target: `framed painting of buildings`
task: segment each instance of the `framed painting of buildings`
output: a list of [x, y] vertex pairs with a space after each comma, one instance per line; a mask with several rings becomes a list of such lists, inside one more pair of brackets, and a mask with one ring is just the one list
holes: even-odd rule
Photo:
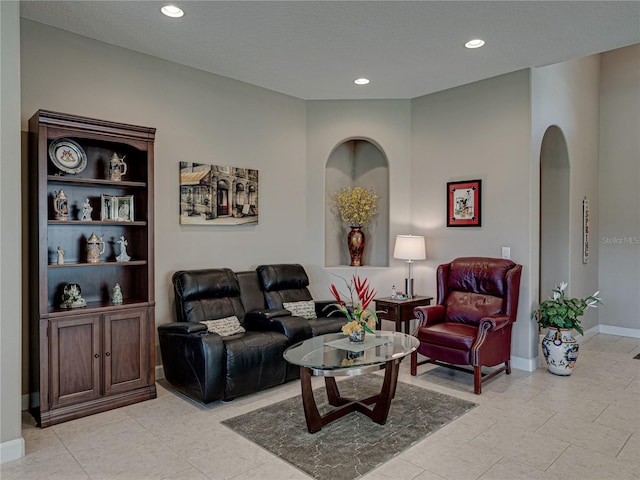
[[180, 162], [180, 225], [242, 225], [258, 223], [258, 170], [228, 166], [223, 166], [186, 162]]

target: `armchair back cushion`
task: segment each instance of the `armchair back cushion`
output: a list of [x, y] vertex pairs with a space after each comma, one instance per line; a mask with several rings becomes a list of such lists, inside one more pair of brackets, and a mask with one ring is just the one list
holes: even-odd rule
[[[477, 326], [483, 317], [500, 314], [506, 314], [511, 322], [515, 321], [515, 311], [517, 308], [518, 291], [508, 290], [507, 283], [513, 273], [516, 264], [510, 260], [480, 257], [462, 257], [454, 260], [450, 263], [438, 267], [438, 304], [446, 306], [445, 321], [462, 323]], [[516, 309], [512, 307], [515, 301]]]
[[256, 268], [268, 308], [273, 309], [283, 309], [283, 303], [289, 303], [313, 300], [310, 292], [308, 289], [309, 283], [309, 279], [303, 266], [298, 264], [273, 264], [269, 265], [261, 265]]
[[177, 271], [172, 278], [175, 294], [177, 321], [198, 322], [236, 316], [242, 324], [245, 312], [240, 297], [240, 286], [236, 275], [232, 270], [225, 268], [192, 271]]
[[[256, 269], [268, 309], [286, 309], [284, 303], [301, 305], [301, 302], [308, 302], [314, 300], [308, 288], [309, 284], [309, 279], [303, 266], [299, 264], [272, 264], [268, 265], [260, 265]], [[344, 316], [332, 315], [329, 318], [323, 308], [327, 303], [315, 302], [316, 317], [311, 319], [312, 315], [305, 315], [313, 337], [329, 333], [339, 332], [346, 321]], [[301, 313], [295, 309], [294, 317]]]

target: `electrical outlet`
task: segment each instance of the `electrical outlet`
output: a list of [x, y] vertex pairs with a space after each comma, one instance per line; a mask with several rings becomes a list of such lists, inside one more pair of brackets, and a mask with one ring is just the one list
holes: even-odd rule
[[510, 247], [501, 247], [502, 254], [501, 252], [502, 259], [509, 259], [511, 258], [510, 253]]

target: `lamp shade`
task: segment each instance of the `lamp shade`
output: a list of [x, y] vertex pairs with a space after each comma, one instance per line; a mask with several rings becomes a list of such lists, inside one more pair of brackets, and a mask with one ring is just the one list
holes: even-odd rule
[[425, 260], [426, 258], [425, 241], [424, 236], [402, 235], [397, 235], [394, 250], [394, 258], [406, 260]]

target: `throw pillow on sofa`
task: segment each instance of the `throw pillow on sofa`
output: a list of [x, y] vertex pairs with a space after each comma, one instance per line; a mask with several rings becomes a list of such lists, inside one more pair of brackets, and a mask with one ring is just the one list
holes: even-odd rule
[[245, 332], [245, 330], [240, 323], [238, 318], [234, 316], [233, 316], [212, 320], [206, 320], [199, 323], [206, 325], [209, 333], [216, 333], [222, 337], [225, 337]]
[[283, 302], [283, 308], [290, 311], [294, 317], [295, 316], [302, 317], [306, 319], [313, 319], [317, 318], [315, 308], [315, 302], [312, 300], [308, 301], [292, 302]]

